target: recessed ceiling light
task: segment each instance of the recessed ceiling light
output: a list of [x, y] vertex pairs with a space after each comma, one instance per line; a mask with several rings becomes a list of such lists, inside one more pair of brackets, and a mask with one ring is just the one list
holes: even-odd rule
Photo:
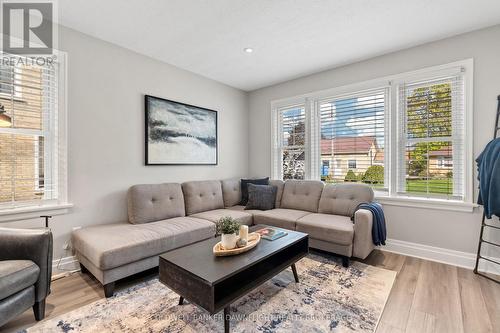
[[247, 53], [252, 53], [253, 52], [253, 48], [252, 48], [246, 47], [248, 48], [244, 48], [243, 51]]

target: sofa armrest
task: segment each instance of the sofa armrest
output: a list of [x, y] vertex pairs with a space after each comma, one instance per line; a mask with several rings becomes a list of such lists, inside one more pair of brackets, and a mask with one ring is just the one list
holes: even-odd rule
[[354, 233], [353, 252], [353, 256], [361, 259], [365, 259], [371, 252], [375, 248], [373, 242], [372, 237], [373, 215], [369, 210], [365, 209], [359, 209], [355, 212], [354, 219]]
[[40, 274], [35, 286], [35, 298], [37, 302], [43, 300], [50, 292], [50, 286], [52, 270], [52, 262], [53, 240], [51, 231], [47, 228], [41, 229], [26, 229], [0, 228], [0, 260], [30, 260], [37, 264], [40, 269]]

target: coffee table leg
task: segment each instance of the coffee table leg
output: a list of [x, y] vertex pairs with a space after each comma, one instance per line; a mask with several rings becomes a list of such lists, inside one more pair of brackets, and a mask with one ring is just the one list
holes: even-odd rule
[[299, 283], [299, 280], [295, 264], [292, 264], [291, 266], [292, 270], [295, 280], [296, 283]]
[[183, 305], [184, 297], [182, 296], [180, 296], [179, 301], [179, 305]]
[[230, 306], [228, 305], [229, 306], [225, 307], [223, 312], [224, 314], [224, 331], [225, 333], [229, 333], [230, 329]]

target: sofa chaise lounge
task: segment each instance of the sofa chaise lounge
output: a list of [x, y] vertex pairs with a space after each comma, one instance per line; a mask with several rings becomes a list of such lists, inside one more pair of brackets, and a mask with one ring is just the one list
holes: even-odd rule
[[113, 295], [115, 281], [142, 271], [158, 266], [158, 256], [164, 252], [216, 236], [215, 222], [222, 217], [229, 215], [244, 225], [264, 224], [308, 233], [310, 247], [335, 253], [342, 256], [344, 266], [347, 266], [349, 257], [366, 258], [374, 248], [371, 236], [373, 218], [370, 211], [356, 208], [361, 202], [369, 202], [373, 200], [373, 192], [370, 187], [360, 184], [324, 185], [321, 181], [271, 180], [270, 184], [278, 188], [274, 209], [266, 211], [246, 210], [239, 204], [241, 200], [240, 180], [235, 179], [218, 181], [193, 181], [180, 184], [175, 183], [138, 185], [132, 186], [128, 192], [128, 222], [93, 226], [80, 229], [72, 232], [72, 242], [75, 253], [83, 272], [89, 271], [103, 284], [106, 297]]

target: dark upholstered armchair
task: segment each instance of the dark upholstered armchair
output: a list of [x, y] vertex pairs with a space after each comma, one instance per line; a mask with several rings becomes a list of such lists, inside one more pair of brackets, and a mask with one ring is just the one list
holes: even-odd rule
[[53, 242], [52, 235], [49, 229], [24, 229], [0, 228], [0, 327], [13, 318], [19, 315], [33, 306], [34, 315], [36, 320], [42, 320], [45, 315], [45, 300], [50, 291]]

